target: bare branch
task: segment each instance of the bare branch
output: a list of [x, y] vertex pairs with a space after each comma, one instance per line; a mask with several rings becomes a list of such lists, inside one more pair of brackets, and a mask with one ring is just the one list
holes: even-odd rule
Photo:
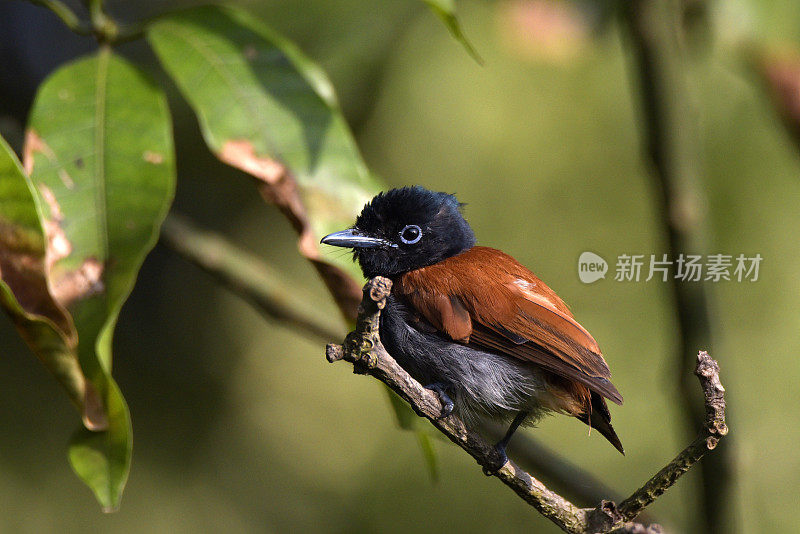
[[[569, 498], [584, 504], [594, 503], [606, 498], [623, 498], [600, 480], [577, 465], [561, 457], [526, 433], [517, 433], [507, 451], [511, 455], [515, 457], [521, 465], [537, 472], [539, 476], [561, 491]], [[481, 430], [486, 430], [487, 435], [495, 442], [504, 436], [506, 430], [505, 426], [496, 422], [487, 421], [482, 423]]]
[[565, 532], [574, 533], [636, 532], [653, 534], [662, 531], [657, 525], [646, 526], [631, 522], [642, 510], [675, 483], [677, 479], [693, 465], [726, 434], [724, 391], [719, 380], [719, 366], [704, 351], [699, 354], [696, 374], [700, 377], [706, 399], [707, 420], [703, 433], [673, 461], [618, 507], [611, 501], [603, 501], [595, 508], [579, 508], [546, 486], [510, 460], [498, 468], [499, 458], [495, 448], [455, 416], [440, 418], [442, 408], [439, 396], [426, 389], [397, 364], [382, 345], [379, 335], [379, 316], [393, 285], [387, 278], [375, 277], [365, 285], [355, 330], [346, 337], [343, 345], [329, 344], [326, 348], [326, 358], [331, 362], [346, 360], [354, 364], [354, 372], [373, 376], [384, 383], [410, 404], [417, 414], [428, 419], [436, 428], [475, 459], [485, 472], [498, 478], [524, 500]]
[[674, 484], [679, 478], [704, 456], [707, 451], [715, 449], [720, 439], [729, 433], [725, 420], [725, 409], [724, 390], [719, 377], [719, 365], [703, 350], [697, 356], [695, 375], [699, 378], [704, 395], [706, 412], [704, 429], [698, 437], [669, 464], [655, 475], [643, 486], [618, 506], [619, 511], [625, 521], [633, 519], [647, 506]]

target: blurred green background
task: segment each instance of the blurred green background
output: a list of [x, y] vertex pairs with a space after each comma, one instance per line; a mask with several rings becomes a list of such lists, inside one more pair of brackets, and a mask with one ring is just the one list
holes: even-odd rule
[[[626, 39], [600, 5], [557, 3], [538, 13], [523, 1], [459, 2], [461, 22], [485, 63], [475, 63], [420, 1], [260, 1], [238, 2], [295, 41], [330, 74], [369, 166], [391, 186], [414, 184], [457, 193], [481, 244], [502, 248], [529, 267], [559, 293], [602, 346], [626, 405], [612, 408], [614, 423], [628, 454], [624, 457], [577, 422], [564, 417], [548, 418], [529, 434], [627, 495], [687, 444], [674, 372], [675, 320], [670, 290], [664, 282], [614, 282], [614, 261], [619, 254], [662, 254], [666, 251], [652, 180], [641, 156], [637, 106]], [[134, 425], [134, 461], [120, 512], [105, 516], [65, 461], [65, 445], [79, 418], [59, 387], [30, 353], [5, 315], [0, 323], [0, 532], [260, 532], [553, 531], [557, 530], [449, 443], [436, 441], [442, 476], [432, 483], [413, 434], [398, 430], [381, 384], [324, 361], [324, 347], [262, 317], [195, 268], [158, 246], [145, 263], [134, 292], [123, 310], [115, 338], [115, 375], [129, 403]], [[759, 281], [708, 284], [714, 320], [712, 354], [720, 362], [729, 405], [730, 446], [735, 461], [734, 518], [741, 532], [792, 532], [795, 527], [796, 492], [800, 478], [800, 406], [799, 280], [800, 157], [743, 53], [744, 43], [797, 47], [800, 42], [800, 3], [737, 0], [707, 4], [710, 29], [694, 48], [690, 78], [700, 134], [711, 253], [762, 255]], [[206, 151], [192, 113], [170, 88], [180, 174], [175, 209], [222, 233], [274, 264], [327, 315], [339, 313], [309, 265], [296, 253], [294, 233], [276, 210], [263, 204], [244, 175], [223, 166]], [[91, 40], [72, 36], [47, 12], [19, 1], [2, 5], [2, 134], [13, 141], [38, 81], [61, 60], [92, 47]], [[690, 532], [696, 524], [696, 474], [691, 472], [649, 510], [667, 528]], [[577, 257], [589, 249], [610, 262], [608, 278], [586, 286], [577, 278]], [[140, 1], [138, 6], [109, 1], [110, 10], [133, 19], [183, 2]], [[120, 50], [167, 84], [144, 42], [125, 44]]]

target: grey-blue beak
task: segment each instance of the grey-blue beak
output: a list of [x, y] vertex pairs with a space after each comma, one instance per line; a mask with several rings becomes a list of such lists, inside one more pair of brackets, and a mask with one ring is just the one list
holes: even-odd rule
[[387, 246], [393, 246], [393, 244], [385, 240], [360, 234], [355, 229], [348, 229], [327, 235], [321, 239], [321, 243], [334, 246], [349, 248], [371, 248]]

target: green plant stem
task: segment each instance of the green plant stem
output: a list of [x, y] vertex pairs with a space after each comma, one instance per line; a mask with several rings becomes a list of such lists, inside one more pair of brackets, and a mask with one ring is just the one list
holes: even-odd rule
[[115, 42], [119, 33], [119, 28], [115, 20], [106, 13], [103, 0], [85, 0], [89, 12], [92, 29], [94, 34], [100, 43], [108, 43], [110, 44]]
[[[638, 84], [643, 122], [643, 137], [657, 192], [659, 213], [667, 239], [669, 254], [674, 262], [680, 254], [701, 253], [706, 250], [704, 215], [705, 200], [701, 190], [696, 113], [692, 111], [686, 76], [685, 54], [681, 45], [682, 3], [676, 0], [634, 0], [627, 3], [624, 20], [634, 57], [633, 73]], [[703, 417], [694, 388], [688, 378], [693, 362], [693, 351], [698, 347], [709, 347], [711, 330], [707, 296], [703, 284], [678, 280], [672, 272], [672, 289], [678, 326], [678, 345], [674, 378], [680, 386], [684, 412], [687, 416], [687, 433], [691, 435], [702, 425]], [[700, 464], [703, 480], [700, 490], [700, 510], [705, 525], [695, 527], [709, 533], [733, 532], [734, 524], [730, 519], [730, 489], [732, 477], [730, 443]]]
[[32, 3], [47, 8], [60, 18], [65, 25], [73, 32], [82, 35], [92, 35], [93, 32], [91, 27], [80, 20], [80, 18], [65, 4], [59, 0], [28, 0]]
[[88, 11], [92, 20], [94, 20], [98, 17], [102, 16], [103, 12], [103, 0], [83, 0], [84, 5]]
[[119, 44], [138, 39], [143, 37], [147, 28], [153, 21], [157, 20], [161, 16], [157, 16], [143, 20], [131, 23], [124, 26], [118, 27], [118, 31], [113, 44]]
[[147, 27], [156, 17], [121, 27], [105, 10], [103, 0], [84, 0], [84, 4], [89, 14], [89, 23], [85, 22], [61, 0], [27, 0], [32, 3], [47, 8], [60, 18], [67, 28], [79, 35], [93, 35], [100, 43], [117, 44], [137, 39], [142, 37]]
[[225, 286], [251, 304], [264, 315], [290, 325], [315, 338], [324, 341], [341, 338], [344, 330], [336, 314], [324, 318], [314, 311], [313, 299], [302, 297], [296, 288], [290, 288], [282, 281], [282, 277], [262, 260], [238, 248], [219, 235], [199, 229], [185, 217], [172, 214], [166, 219], [161, 232], [161, 244], [210, 274]]

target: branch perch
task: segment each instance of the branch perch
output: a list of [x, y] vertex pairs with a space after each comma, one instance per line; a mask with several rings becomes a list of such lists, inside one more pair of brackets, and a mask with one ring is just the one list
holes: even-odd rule
[[[246, 252], [219, 234], [202, 229], [186, 217], [172, 213], [167, 218], [162, 228], [161, 244], [179, 256], [196, 265], [219, 281], [221, 285], [242, 298], [268, 319], [278, 320], [317, 339], [329, 340], [340, 337], [341, 327], [338, 323], [316, 312], [314, 307], [307, 304], [313, 300], [300, 294], [297, 289], [286, 286], [282, 281], [282, 276], [276, 272], [261, 258]], [[581, 468], [571, 464], [530, 437], [522, 435], [516, 437], [512, 449], [523, 462], [556, 482], [561, 489], [584, 503], [594, 502], [610, 495], [610, 490]], [[501, 437], [506, 430], [498, 425], [490, 425], [489, 429]]]
[[355, 330], [347, 335], [343, 345], [329, 344], [326, 348], [326, 356], [329, 362], [345, 360], [353, 364], [355, 373], [371, 375], [384, 383], [410, 404], [417, 414], [426, 418], [449, 439], [473, 457], [486, 473], [498, 478], [521, 498], [564, 531], [572, 534], [589, 533], [624, 532], [652, 533], [663, 532], [657, 525], [645, 526], [631, 521], [643, 510], [670, 487], [709, 450], [713, 450], [721, 438], [726, 435], [724, 390], [719, 379], [719, 366], [704, 350], [698, 354], [696, 374], [700, 379], [706, 401], [706, 423], [702, 433], [669, 464], [618, 506], [612, 501], [602, 501], [594, 508], [579, 508], [555, 492], [510, 460], [498, 469], [500, 459], [494, 447], [481, 436], [467, 428], [454, 414], [440, 419], [442, 406], [438, 396], [425, 388], [406, 372], [388, 353], [381, 343], [379, 335], [379, 318], [393, 282], [380, 276], [370, 280], [364, 287]]

